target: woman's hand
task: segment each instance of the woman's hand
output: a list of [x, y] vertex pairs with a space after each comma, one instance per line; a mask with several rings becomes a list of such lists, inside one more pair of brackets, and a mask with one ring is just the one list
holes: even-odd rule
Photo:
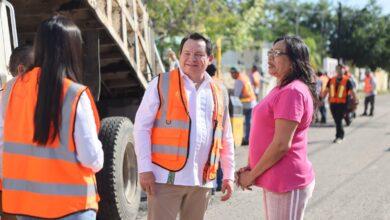
[[249, 165], [246, 166], [241, 168], [237, 171], [235, 173], [235, 179], [234, 183], [235, 182], [237, 187], [240, 187], [239, 182], [239, 178], [241, 173], [247, 171], [251, 170], [250, 169]]
[[252, 175], [251, 171], [247, 170], [245, 171], [240, 173], [239, 176], [238, 183], [244, 191], [246, 189], [252, 190], [250, 186], [253, 185], [254, 179], [255, 179]]

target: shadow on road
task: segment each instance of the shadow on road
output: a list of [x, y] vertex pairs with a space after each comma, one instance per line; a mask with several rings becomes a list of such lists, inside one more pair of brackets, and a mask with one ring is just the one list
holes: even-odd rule
[[325, 143], [332, 144], [333, 142], [327, 139], [326, 140], [322, 140], [310, 141], [309, 140], [308, 145], [317, 144]]
[[336, 126], [333, 124], [321, 124], [315, 123], [317, 124], [311, 124], [310, 128], [311, 127], [316, 128], [322, 128], [327, 127], [325, 128], [334, 127]]

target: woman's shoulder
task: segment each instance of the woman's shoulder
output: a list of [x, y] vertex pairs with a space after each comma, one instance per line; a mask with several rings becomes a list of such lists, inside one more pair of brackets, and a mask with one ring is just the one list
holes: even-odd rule
[[310, 95], [310, 91], [307, 85], [303, 82], [299, 80], [294, 80], [287, 85], [283, 87], [280, 91], [280, 92], [287, 93], [292, 95], [297, 94], [304, 95], [302, 96]]

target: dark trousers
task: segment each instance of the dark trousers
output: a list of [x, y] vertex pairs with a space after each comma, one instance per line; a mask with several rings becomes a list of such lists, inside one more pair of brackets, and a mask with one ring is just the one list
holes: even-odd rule
[[321, 123], [326, 123], [327, 119], [326, 117], [327, 111], [324, 103], [323, 106], [322, 104], [319, 108], [319, 111], [321, 115]]
[[365, 96], [364, 105], [364, 114], [368, 114], [367, 113], [368, 104], [370, 104], [370, 115], [373, 115], [374, 111], [375, 99], [375, 95], [371, 95], [366, 97]]
[[244, 128], [245, 126], [245, 134], [244, 141], [249, 142], [249, 138], [251, 122], [252, 111], [252, 107], [251, 109], [243, 109], [243, 113], [245, 118], [245, 122], [243, 123], [245, 123]]
[[336, 125], [336, 138], [340, 138], [343, 139], [344, 137], [344, 132], [343, 125], [342, 121], [346, 112], [346, 104], [330, 104], [330, 109], [334, 120]]

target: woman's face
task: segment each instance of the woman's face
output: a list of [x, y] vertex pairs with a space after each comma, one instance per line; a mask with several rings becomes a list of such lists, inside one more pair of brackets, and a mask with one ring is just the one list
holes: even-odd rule
[[292, 72], [292, 63], [286, 52], [286, 46], [285, 41], [281, 40], [283, 41], [279, 41], [273, 45], [272, 49], [268, 52], [268, 70], [270, 74], [274, 76], [280, 81], [287, 75]]

